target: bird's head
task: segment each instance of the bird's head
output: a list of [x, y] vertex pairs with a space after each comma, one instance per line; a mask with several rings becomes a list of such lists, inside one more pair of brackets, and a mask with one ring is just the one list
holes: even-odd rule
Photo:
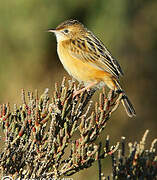
[[76, 39], [81, 36], [84, 36], [87, 32], [87, 30], [79, 21], [75, 20], [68, 20], [66, 21], [65, 21], [59, 25], [54, 29], [49, 29], [48, 32], [52, 32], [55, 33], [57, 40], [57, 42], [63, 41], [71, 39]]

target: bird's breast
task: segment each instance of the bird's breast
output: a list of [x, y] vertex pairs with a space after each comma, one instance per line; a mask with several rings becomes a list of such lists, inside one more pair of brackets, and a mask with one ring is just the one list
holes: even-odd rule
[[58, 55], [61, 62], [66, 70], [70, 75], [76, 79], [81, 82], [81, 81], [86, 82], [98, 80], [99, 82], [104, 76], [104, 74], [105, 72], [95, 68], [86, 62], [72, 56], [70, 54], [68, 50], [68, 46], [66, 49], [66, 44], [62, 43], [63, 42], [58, 42], [57, 49]]

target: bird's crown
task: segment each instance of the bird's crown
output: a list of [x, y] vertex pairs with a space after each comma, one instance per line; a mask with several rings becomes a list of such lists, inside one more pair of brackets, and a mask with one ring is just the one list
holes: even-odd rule
[[59, 30], [70, 27], [82, 27], [83, 28], [84, 27], [82, 23], [81, 23], [77, 20], [69, 19], [71, 20], [67, 20], [63, 22], [57, 26], [56, 30]]

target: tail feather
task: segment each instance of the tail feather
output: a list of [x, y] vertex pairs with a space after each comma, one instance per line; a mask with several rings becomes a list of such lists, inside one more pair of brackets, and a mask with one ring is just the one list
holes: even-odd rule
[[121, 92], [123, 96], [122, 97], [121, 101], [126, 111], [126, 112], [130, 118], [131, 117], [136, 116], [136, 113], [134, 108], [131, 102], [125, 93], [122, 89], [118, 81], [116, 81], [118, 80], [114, 81], [116, 85], [117, 90], [115, 91], [120, 94]]
[[108, 77], [110, 78], [106, 80], [105, 78], [104, 81], [109, 88], [116, 91], [116, 93], [121, 94], [122, 94], [122, 96], [121, 101], [126, 111], [126, 112], [130, 118], [131, 117], [136, 116], [136, 113], [134, 108], [131, 102], [121, 87], [118, 80], [116, 78], [110, 77]]
[[121, 101], [126, 111], [126, 112], [130, 118], [131, 117], [136, 116], [136, 113], [134, 108], [128, 97], [124, 94], [122, 97]]

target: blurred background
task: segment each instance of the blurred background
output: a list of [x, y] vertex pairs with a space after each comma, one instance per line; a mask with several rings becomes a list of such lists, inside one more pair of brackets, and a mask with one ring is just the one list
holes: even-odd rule
[[[77, 1], [71, 0], [11, 0], [0, 1], [0, 103], [5, 103], [9, 102], [13, 106], [14, 103], [20, 103], [20, 98], [21, 88], [28, 90], [33, 90], [38, 89], [41, 93], [46, 87], [50, 88], [50, 92], [53, 92], [55, 82], [61, 82], [64, 75], [70, 78], [59, 61], [56, 51], [56, 40], [54, 36], [46, 32], [47, 29], [56, 27], [61, 22], [68, 19], [77, 19], [84, 24], [99, 37], [118, 60], [121, 65], [124, 72], [125, 76], [121, 78], [121, 83], [134, 105], [137, 112], [137, 117], [132, 119], [128, 118], [122, 106], [119, 107], [112, 117], [103, 133], [98, 140], [105, 140], [107, 134], [109, 134], [113, 144], [120, 140], [120, 136], [125, 136], [128, 141], [140, 140], [146, 128], [150, 130], [148, 141], [148, 146], [156, 134], [157, 128], [156, 124], [157, 116], [157, 107], [156, 103], [157, 99], [157, 34], [157, 0], [99, 0], [81, 0]], [[96, 163], [94, 166], [75, 175], [73, 179], [87, 179], [88, 176], [92, 180], [98, 178], [98, 168]], [[110, 174], [111, 165], [107, 161], [103, 161], [102, 166], [104, 174]], [[92, 99], [97, 100], [98, 92]]]

